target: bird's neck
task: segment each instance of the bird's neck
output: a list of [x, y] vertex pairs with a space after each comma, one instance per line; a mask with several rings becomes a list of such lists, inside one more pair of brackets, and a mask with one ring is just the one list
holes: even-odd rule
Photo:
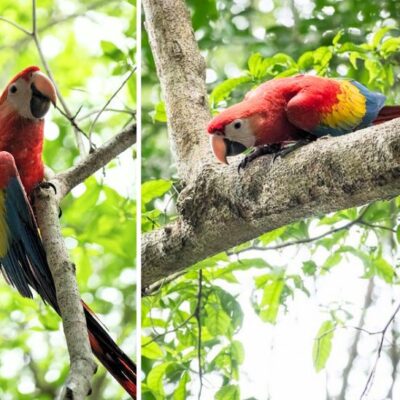
[[29, 195], [32, 191], [44, 178], [44, 166], [42, 157], [44, 130], [44, 120], [33, 120], [22, 118], [14, 114], [10, 114], [5, 118], [0, 121], [0, 151], [6, 151], [12, 154], [15, 160], [16, 165], [26, 192]]

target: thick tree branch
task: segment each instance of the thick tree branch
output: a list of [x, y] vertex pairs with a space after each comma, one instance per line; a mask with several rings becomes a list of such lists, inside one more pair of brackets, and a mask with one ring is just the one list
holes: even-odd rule
[[133, 144], [136, 139], [136, 126], [132, 125], [116, 135], [73, 167], [53, 177], [51, 182], [57, 190], [57, 195], [51, 186], [47, 189], [40, 188], [35, 191], [34, 196], [35, 215], [39, 226], [50, 269], [55, 283], [57, 298], [63, 320], [64, 331], [67, 343], [71, 366], [69, 378], [59, 398], [65, 400], [72, 398], [76, 400], [85, 398], [91, 390], [91, 378], [96, 369], [96, 365], [93, 360], [87, 333], [86, 322], [80, 300], [80, 296], [76, 280], [74, 264], [70, 261], [62, 234], [58, 216], [59, 210], [59, 204], [62, 199], [71, 189], [91, 175]]
[[43, 243], [56, 288], [57, 299], [63, 319], [63, 325], [70, 358], [70, 375], [61, 395], [61, 399], [84, 399], [91, 390], [91, 378], [96, 369], [96, 365], [93, 359], [88, 337], [86, 323], [75, 278], [75, 267], [69, 260], [68, 253], [61, 233], [61, 229], [58, 217], [59, 209], [58, 204], [55, 198], [53, 188], [35, 190], [35, 214], [41, 233]]
[[237, 160], [229, 167], [218, 165], [211, 159], [211, 151], [208, 147], [205, 127], [210, 116], [205, 96], [204, 65], [194, 39], [190, 19], [183, 0], [143, 0], [146, 19], [146, 26], [166, 103], [170, 138], [177, 157], [178, 172], [187, 185], [178, 200], [179, 216], [174, 223], [144, 236], [142, 242], [142, 280], [143, 288], [180, 271], [210, 256], [257, 237], [263, 233], [304, 218], [365, 204], [375, 200], [393, 197], [400, 193], [400, 120], [367, 129], [342, 137], [318, 141], [294, 152], [285, 159], [278, 159], [271, 167], [271, 158], [267, 157], [255, 161], [239, 176], [237, 172]]
[[207, 102], [207, 93], [205, 85], [205, 63], [203, 57], [199, 53], [190, 20], [190, 16], [184, 2], [180, 0], [142, 0], [146, 20], [145, 25], [156, 64], [157, 70], [165, 100], [168, 120], [168, 130], [173, 151], [176, 155], [178, 173], [181, 178], [188, 181], [194, 176], [205, 161], [211, 160], [208, 148], [208, 141], [204, 133], [210, 114]]
[[203, 170], [181, 194], [178, 203], [180, 215], [176, 222], [144, 236], [142, 251], [142, 275], [144, 288], [153, 283], [217, 253], [254, 238], [263, 233], [305, 218], [365, 204], [380, 199], [387, 199], [400, 194], [400, 119], [385, 124], [365, 129], [343, 137], [318, 141], [298, 150], [286, 158], [277, 160], [272, 166], [270, 156], [257, 160], [239, 176], [236, 163], [228, 167], [211, 164], [203, 164]]

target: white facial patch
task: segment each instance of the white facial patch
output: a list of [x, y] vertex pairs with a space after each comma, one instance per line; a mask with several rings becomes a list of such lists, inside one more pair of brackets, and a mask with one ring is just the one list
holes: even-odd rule
[[242, 144], [248, 148], [254, 146], [256, 141], [256, 138], [254, 134], [250, 125], [250, 121], [247, 119], [236, 119], [229, 124], [225, 126], [225, 137], [228, 139]]
[[31, 112], [30, 103], [32, 94], [31, 87], [31, 82], [26, 80], [20, 77], [18, 80], [10, 85], [8, 89], [7, 99], [9, 103], [22, 117], [30, 119], [36, 119]]

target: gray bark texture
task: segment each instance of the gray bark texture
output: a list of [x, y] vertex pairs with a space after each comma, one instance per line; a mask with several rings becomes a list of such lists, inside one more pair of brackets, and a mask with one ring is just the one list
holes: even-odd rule
[[170, 143], [177, 162], [178, 175], [184, 180], [188, 180], [197, 173], [204, 162], [212, 160], [208, 148], [208, 140], [204, 133], [210, 114], [207, 101], [207, 93], [205, 83], [205, 61], [199, 52], [190, 21], [190, 16], [183, 0], [144, 0], [142, 4], [145, 12], [145, 27], [147, 31], [163, 93], [165, 99]]
[[[186, 185], [178, 200], [178, 217], [175, 222], [145, 235], [142, 239], [142, 287], [145, 294], [148, 287], [210, 256], [257, 237], [261, 234], [302, 219], [365, 204], [380, 199], [388, 199], [400, 194], [400, 119], [369, 128], [342, 137], [323, 139], [297, 150], [283, 159], [278, 159], [272, 164], [269, 155], [255, 161], [239, 175], [236, 168], [240, 158], [236, 158], [229, 167], [217, 164], [211, 157], [211, 151], [208, 147], [205, 127], [210, 117], [206, 101], [193, 101], [205, 97], [204, 66], [193, 38], [191, 22], [183, 0], [143, 0], [147, 29], [166, 103], [169, 133], [178, 163], [178, 172]], [[178, 59], [172, 50], [176, 48], [181, 49]], [[195, 157], [192, 153], [198, 151], [201, 156]]]
[[66, 384], [60, 394], [60, 399], [72, 399], [76, 400], [85, 399], [91, 390], [91, 379], [97, 368], [94, 361], [89, 341], [87, 327], [75, 274], [75, 266], [70, 260], [61, 231], [59, 220], [59, 205], [64, 196], [72, 189], [136, 142], [136, 126], [132, 125], [116, 135], [76, 165], [68, 170], [53, 176], [50, 181], [56, 189], [57, 194], [52, 187], [36, 189], [34, 193], [35, 198], [34, 205], [36, 219], [39, 227], [48, 262], [56, 288], [57, 300], [60, 308], [70, 360], [70, 373]]

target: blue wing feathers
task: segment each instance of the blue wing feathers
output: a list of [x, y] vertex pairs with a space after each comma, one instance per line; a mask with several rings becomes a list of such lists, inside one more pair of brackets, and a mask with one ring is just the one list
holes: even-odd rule
[[3, 271], [6, 276], [8, 281], [25, 297], [32, 297], [31, 287], [38, 292], [46, 303], [50, 303], [58, 312], [58, 307], [56, 299], [54, 283], [48, 266], [45, 252], [40, 238], [38, 229], [29, 203], [19, 179], [13, 177], [9, 183], [6, 190], [6, 198], [5, 202], [7, 223], [9, 231], [9, 248], [7, 254], [0, 261]]
[[368, 89], [357, 81], [352, 80], [351, 83], [356, 86], [365, 97], [366, 99], [366, 113], [361, 123], [357, 128], [358, 129], [364, 128], [370, 126], [377, 116], [384, 105], [386, 98], [383, 94], [377, 92], [373, 92]]

